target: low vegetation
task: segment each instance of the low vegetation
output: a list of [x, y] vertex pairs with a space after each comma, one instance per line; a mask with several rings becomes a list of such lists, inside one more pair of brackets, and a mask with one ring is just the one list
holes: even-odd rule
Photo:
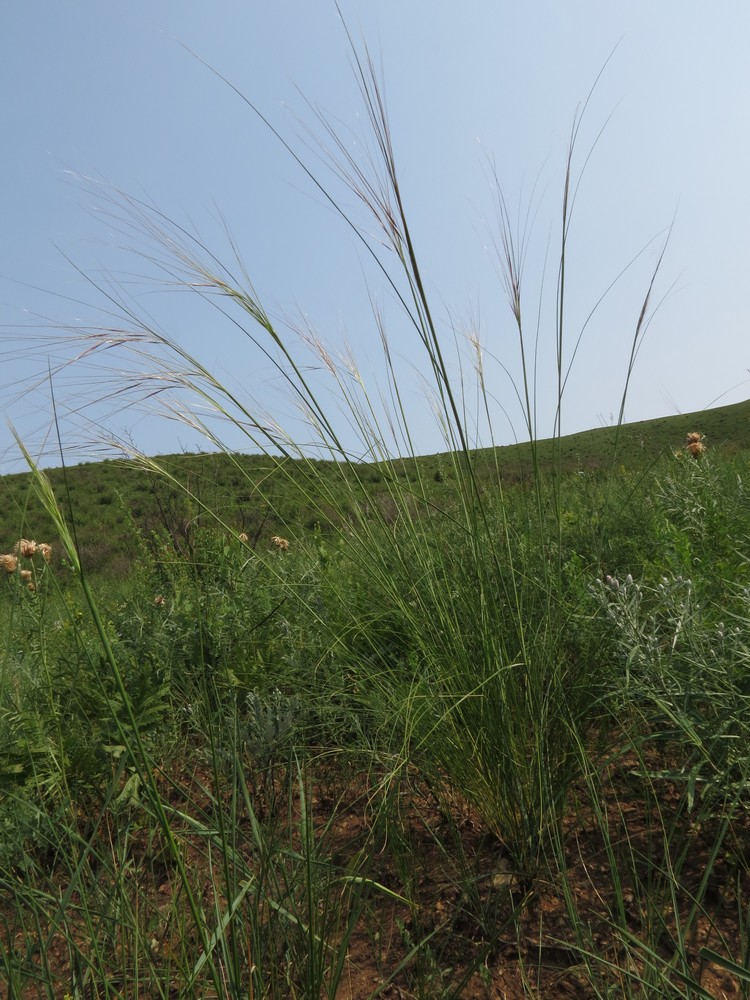
[[[98, 580], [96, 604], [89, 606], [72, 569], [60, 573], [25, 539], [4, 566], [0, 765], [0, 869], [3, 972], [12, 996], [397, 996], [553, 995], [720, 996], [746, 988], [750, 652], [750, 505], [743, 486], [744, 458], [706, 450], [696, 461], [686, 450], [660, 458], [648, 474], [622, 469], [615, 480], [616, 499], [593, 471], [562, 478], [560, 526], [550, 484], [542, 493], [547, 545], [528, 544], [528, 486], [482, 490], [485, 520], [470, 536], [459, 522], [460, 494], [444, 482], [442, 506], [413, 519], [376, 515], [335, 531], [300, 530], [292, 538], [195, 527], [189, 550], [176, 550], [169, 525], [131, 534], [128, 577]], [[612, 508], [604, 541], [599, 530], [605, 500]], [[507, 538], [508, 545], [490, 557], [493, 536]]]

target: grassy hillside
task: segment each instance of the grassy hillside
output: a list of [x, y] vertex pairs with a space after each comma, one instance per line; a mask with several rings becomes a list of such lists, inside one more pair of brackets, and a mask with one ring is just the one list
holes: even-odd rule
[[[49, 469], [48, 476], [65, 510], [72, 513], [84, 566], [92, 573], [124, 577], [132, 566], [135, 531], [147, 541], [166, 535], [178, 553], [185, 553], [203, 516], [203, 505], [221, 514], [229, 526], [252, 537], [302, 533], [341, 519], [341, 466], [321, 461], [307, 467], [290, 459], [277, 466], [268, 457], [215, 454], [165, 456], [160, 461], [184, 490], [171, 486], [161, 477], [124, 462], [108, 461], [78, 465], [67, 469]], [[747, 449], [750, 425], [750, 400], [729, 406], [628, 424], [620, 428], [604, 427], [537, 443], [537, 458], [542, 470], [608, 472], [614, 462], [627, 468], [645, 468], [683, 445], [687, 432], [701, 430], [711, 450], [729, 456]], [[405, 481], [418, 475], [440, 496], [453, 474], [449, 456], [439, 454], [403, 460], [388, 469], [374, 465], [360, 466], [347, 504], [353, 517], [359, 504], [388, 502], [387, 479], [395, 474]], [[8, 551], [19, 536], [50, 540], [60, 554], [51, 520], [30, 493], [27, 473], [0, 477], [0, 551]], [[474, 453], [478, 473], [490, 485], [499, 473], [506, 484], [527, 481], [532, 473], [531, 445], [523, 444]]]
[[[467, 488], [449, 454], [347, 472], [325, 463], [274, 469], [265, 459], [182, 456], [167, 463], [192, 489], [189, 504], [157, 478], [109, 463], [71, 468], [67, 482], [85, 557], [101, 572], [91, 585], [37, 553], [23, 553], [0, 581], [0, 971], [8, 997], [226, 997], [453, 1000], [568, 996], [685, 1000], [740, 995], [750, 976], [750, 573], [750, 502], [743, 487], [745, 405], [622, 428], [622, 461], [612, 462], [613, 430], [598, 430], [559, 443], [569, 475], [525, 478], [523, 452], [504, 448], [497, 462], [511, 486], [489, 481], [495, 456], [480, 454], [486, 489]], [[680, 447], [687, 431], [707, 433], [706, 456], [696, 462]], [[29, 482], [17, 477], [2, 484], [22, 510]], [[29, 505], [25, 534], [41, 538], [42, 515]], [[331, 523], [327, 532], [310, 530], [330, 501]], [[215, 504], [220, 522], [200, 517], [200, 502]], [[274, 528], [285, 521], [290, 543], [272, 542]], [[246, 529], [247, 539], [226, 531], [221, 520]], [[539, 444], [547, 468], [553, 445]]]

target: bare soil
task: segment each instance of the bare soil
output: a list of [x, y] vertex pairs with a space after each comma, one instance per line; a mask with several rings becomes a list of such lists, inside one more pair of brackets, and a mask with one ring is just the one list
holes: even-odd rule
[[[358, 872], [370, 880], [350, 942], [336, 1000], [359, 1000], [376, 994], [385, 1000], [419, 997], [514, 1000], [524, 997], [579, 999], [600, 996], [606, 983], [611, 997], [622, 995], [625, 976], [646, 976], [635, 941], [646, 942], [666, 964], [682, 949], [694, 978], [711, 998], [739, 997], [741, 984], [734, 976], [700, 957], [705, 946], [727, 956], [745, 934], [739, 923], [750, 910], [750, 819], [734, 818], [717, 857], [713, 853], [717, 830], [714, 823], [694, 824], [678, 787], [664, 779], [655, 798], [646, 794], [637, 774], [636, 762], [624, 755], [605, 774], [600, 799], [594, 804], [581, 788], [574, 791], [560, 835], [566, 872], [561, 878], [559, 859], [542, 864], [533, 878], [519, 876], [503, 844], [487, 833], [475, 812], [458, 795], [441, 794], [410, 775], [392, 792], [388, 810], [372, 774], [357, 773], [333, 760], [317, 762], [306, 770], [308, 801], [321, 860], [335, 873]], [[154, 962], [180, 969], [187, 952], [199, 953], [174, 861], [152, 823], [139, 823], [136, 805], [129, 813], [128, 858], [122, 873], [154, 927], [151, 945]], [[29, 972], [21, 999], [67, 995], [70, 991], [76, 947], [85, 955], [92, 924], [76, 912], [81, 901], [74, 892], [67, 901], [66, 934], [55, 930], [51, 918], [37, 924], [7, 901], [0, 905], [0, 946]], [[209, 825], [219, 800], [230, 810], [230, 792], [213, 796], [215, 777], [205, 766], [182, 763], [157, 776], [163, 798], [176, 811]], [[300, 848], [300, 799], [294, 783], [279, 773], [272, 785], [259, 783], [253, 793], [253, 806], [261, 824], [275, 823], [275, 834], [292, 852]], [[218, 860], [187, 820], [174, 819], [186, 865], [208, 914], [227, 903], [216, 895]], [[106, 989], [92, 986], [89, 997], [135, 997], [127, 982], [127, 936], [112, 951], [112, 973]], [[82, 840], [97, 840], [99, 849], [121, 836], [111, 815], [95, 821], [82, 809]], [[65, 867], [51, 858], [49, 877], [60, 901], [66, 895]], [[252, 841], [249, 820], [240, 819], [237, 844], [250, 855]], [[671, 895], [659, 874], [679, 867], [679, 892]], [[599, 992], [593, 986], [582, 954], [588, 951], [599, 976]], [[674, 974], [675, 996], [683, 996], [678, 973]], [[175, 978], [171, 996], [186, 995]], [[662, 830], [674, 830], [674, 852]], [[348, 897], [342, 880], [338, 900], [342, 905]], [[688, 929], [683, 940], [677, 932], [678, 925]], [[605, 815], [609, 837], [601, 833]]]

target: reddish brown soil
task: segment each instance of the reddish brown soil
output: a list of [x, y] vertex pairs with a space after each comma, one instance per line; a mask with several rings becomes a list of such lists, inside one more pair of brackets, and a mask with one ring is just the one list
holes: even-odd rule
[[[333, 761], [311, 765], [304, 777], [320, 855], [338, 875], [357, 857], [356, 871], [372, 881], [350, 941], [336, 1000], [359, 1000], [376, 994], [384, 1000], [455, 997], [477, 1000], [602, 996], [592, 985], [581, 952], [588, 949], [610, 996], [623, 995], [623, 969], [635, 977], [645, 972], [632, 943], [648, 939], [662, 961], [673, 960], [677, 946], [675, 906], [689, 932], [682, 945], [692, 974], [709, 996], [719, 998], [740, 996], [739, 980], [699, 956], [704, 945], [722, 954], [732, 954], [744, 933], [738, 922], [748, 912], [750, 820], [734, 818], [718, 858], [711, 857], [718, 821], [693, 827], [675, 785], [661, 781], [658, 798], [646, 807], [633, 762], [624, 757], [607, 774], [598, 808], [609, 824], [609, 852], [594, 807], [582, 792], [573, 797], [561, 835], [567, 874], [563, 881], [557, 865], [542, 863], [534, 877], [520, 878], [504, 846], [486, 832], [475, 813], [458, 796], [440, 797], [416, 778], [407, 778], [387, 796], [370, 775], [354, 773]], [[155, 964], [178, 969], [201, 952], [168, 845], [137, 821], [137, 806], [129, 815], [127, 877], [155, 926], [151, 945]], [[37, 925], [7, 900], [0, 909], [0, 947], [17, 962], [25, 959], [26, 981], [19, 998], [63, 997], [69, 992], [76, 949], [86, 955], [91, 925], [75, 912], [80, 901], [75, 892], [67, 902], [67, 937], [42, 920]], [[210, 824], [215, 817], [217, 799], [230, 809], [230, 794], [211, 795], [216, 779], [206, 767], [198, 766], [188, 775], [184, 765], [158, 777], [160, 792], [171, 808]], [[253, 790], [253, 806], [262, 824], [276, 818], [276, 833], [292, 851], [300, 849], [300, 800], [295, 778], [286, 786], [281, 775], [273, 787], [260, 785]], [[227, 904], [215, 894], [219, 860], [206, 849], [206, 839], [172, 815], [192, 883], [207, 913]], [[680, 894], [647, 907], [643, 879], [670, 864], [680, 868]], [[135, 997], [124, 973], [126, 940], [113, 948], [109, 992], [91, 985], [87, 997]], [[82, 814], [81, 836], [103, 848], [119, 839], [111, 816], [93, 824]], [[625, 922], [611, 920], [614, 877], [620, 877]], [[65, 893], [64, 865], [51, 868], [47, 892]], [[251, 833], [247, 817], [238, 820], [240, 849], [250, 855]], [[674, 824], [674, 850], [667, 854], [661, 830]], [[570, 906], [577, 910], [582, 931], [577, 939], [569, 917]], [[701, 894], [699, 913], [688, 923], [692, 897]], [[169, 996], [184, 997], [181, 982], [173, 980]], [[217, 995], [207, 982], [195, 996], [209, 998]], [[340, 879], [335, 897], [341, 904], [349, 897]], [[430, 937], [424, 947], [408, 958], [413, 945]], [[28, 946], [33, 938], [46, 943], [36, 951]], [[656, 918], [660, 926], [648, 936], [648, 923]], [[288, 787], [293, 790], [294, 808], [288, 810]], [[651, 892], [659, 892], [658, 877], [651, 878]], [[675, 996], [684, 995], [675, 976]], [[158, 996], [140, 989], [137, 997]], [[257, 998], [248, 985], [244, 996]], [[57, 984], [48, 990], [41, 979]], [[701, 885], [708, 868], [712, 877]]]

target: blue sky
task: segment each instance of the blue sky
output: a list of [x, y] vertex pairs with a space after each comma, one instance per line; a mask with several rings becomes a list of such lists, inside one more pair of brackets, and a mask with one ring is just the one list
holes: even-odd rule
[[[750, 146], [745, 122], [750, 104], [749, 9], [743, 1], [710, 6], [691, 2], [471, 2], [461, 7], [443, 0], [341, 0], [341, 9], [356, 39], [363, 37], [381, 61], [401, 184], [428, 288], [445, 343], [470, 326], [487, 350], [517, 377], [517, 340], [496, 272], [489, 163], [493, 163], [511, 211], [524, 211], [534, 190], [535, 220], [526, 273], [530, 326], [535, 322], [544, 251], [558, 240], [565, 153], [574, 116], [611, 54], [582, 122], [577, 167], [594, 147], [579, 191], [569, 245], [567, 310], [568, 352], [601, 294], [635, 255], [648, 246], [587, 325], [563, 404], [564, 433], [609, 422], [618, 410], [633, 330], [666, 229], [675, 220], [655, 296], [663, 299], [641, 349], [624, 415], [633, 421], [743, 399], [748, 395], [750, 304], [745, 290], [750, 226]], [[231, 0], [53, 4], [31, 1], [5, 7], [0, 18], [0, 131], [5, 141], [0, 166], [0, 326], [3, 342], [0, 400], [6, 417], [39, 455], [51, 420], [50, 390], [42, 375], [75, 348], [61, 340], [67, 326], [111, 324], [101, 297], [86, 275], [146, 311], [220, 377], [254, 397], [301, 435], [290, 403], [268, 363], [234, 337], [220, 316], [153, 282], [143, 261], [123, 251], [128, 239], [103, 217], [97, 196], [76, 175], [90, 176], [152, 203], [176, 222], [195, 229], [221, 258], [230, 256], [222, 221], [226, 221], [261, 300], [274, 316], [298, 315], [335, 349], [350, 344], [368, 381], [383, 378], [370, 298], [383, 310], [402, 374], [411, 428], [420, 451], [438, 451], [443, 445], [418, 377], [424, 363], [395, 305], [357, 242], [292, 160], [232, 91], [186, 49], [192, 50], [245, 93], [339, 195], [300, 122], [315, 123], [307, 100], [324, 109], [348, 135], [360, 135], [362, 110], [340, 21], [333, 3], [293, 0], [265, 6]], [[103, 454], [97, 439], [110, 429], [152, 454], [201, 447], [197, 434], [148, 408], [90, 404], [105, 383], [102, 370], [79, 364], [54, 380], [65, 445], [73, 461]], [[539, 434], [552, 432], [554, 312], [546, 295], [540, 329]], [[508, 380], [492, 365], [489, 389], [498, 402], [497, 443], [509, 442], [524, 427]], [[4, 423], [0, 428], [0, 473], [20, 468], [17, 449]], [[370, 226], [349, 195], [341, 195], [359, 220]], [[56, 462], [50, 439], [44, 460]]]

